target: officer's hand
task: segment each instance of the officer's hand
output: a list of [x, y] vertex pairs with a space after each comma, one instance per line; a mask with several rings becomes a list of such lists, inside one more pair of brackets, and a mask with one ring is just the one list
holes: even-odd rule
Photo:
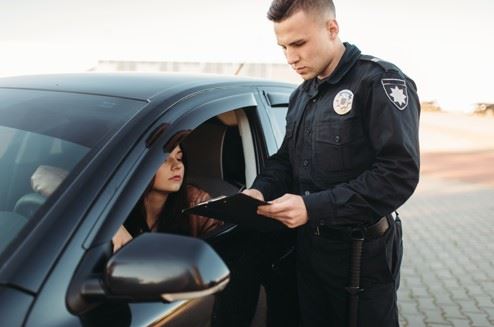
[[281, 197], [270, 202], [270, 205], [259, 206], [257, 212], [259, 215], [263, 215], [278, 220], [290, 228], [295, 228], [305, 224], [308, 220], [307, 210], [304, 202], [301, 196], [292, 194], [286, 194]]
[[241, 192], [249, 196], [259, 200], [264, 201], [264, 197], [262, 193], [259, 190], [255, 189], [246, 189]]

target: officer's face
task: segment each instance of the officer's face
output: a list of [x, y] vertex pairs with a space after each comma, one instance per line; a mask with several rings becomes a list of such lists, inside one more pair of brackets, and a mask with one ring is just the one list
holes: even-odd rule
[[338, 27], [337, 22], [333, 19], [324, 19], [316, 14], [307, 13], [302, 10], [299, 10], [284, 20], [274, 24], [274, 28], [278, 44], [282, 47], [288, 63], [304, 80], [311, 79], [315, 77], [324, 78], [331, 72], [331, 64], [336, 54], [338, 37]]

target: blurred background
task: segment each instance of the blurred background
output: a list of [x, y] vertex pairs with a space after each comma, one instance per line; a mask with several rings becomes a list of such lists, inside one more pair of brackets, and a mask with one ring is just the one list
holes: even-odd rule
[[[299, 82], [298, 76], [286, 65], [281, 51], [276, 43], [271, 23], [265, 17], [271, 0], [180, 0], [96, 0], [74, 1], [50, 0], [38, 1], [32, 0], [0, 1], [0, 76], [25, 74], [92, 71], [186, 71], [248, 75]], [[337, 14], [343, 40], [356, 44], [364, 52], [395, 63], [419, 84], [419, 94], [427, 106], [423, 109], [470, 112], [476, 108], [476, 103], [493, 103], [491, 78], [494, 74], [494, 66], [491, 60], [494, 32], [491, 16], [494, 12], [494, 2], [490, 0], [460, 0], [453, 2], [445, 0], [383, 0], [367, 1], [363, 0], [341, 1], [336, 0]]]
[[[355, 44], [364, 52], [395, 63], [417, 83], [422, 105], [420, 134], [421, 144], [421, 180], [415, 194], [400, 211], [404, 224], [405, 254], [402, 272], [402, 284], [399, 294], [401, 326], [494, 326], [494, 265], [492, 235], [494, 231], [494, 113], [494, 66], [492, 58], [494, 47], [494, 1], [490, 0], [335, 0], [342, 40]], [[286, 64], [281, 50], [276, 44], [272, 23], [265, 18], [271, 0], [91, 0], [79, 1], [45, 0], [0, 0], [0, 77], [12, 75], [95, 71], [198, 72], [242, 75], [300, 83], [300, 79]]]

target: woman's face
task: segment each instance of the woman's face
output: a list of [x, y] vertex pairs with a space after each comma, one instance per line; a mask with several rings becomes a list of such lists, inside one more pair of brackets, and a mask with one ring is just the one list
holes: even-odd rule
[[166, 161], [160, 166], [157, 172], [154, 180], [153, 189], [157, 191], [164, 192], [177, 192], [180, 188], [183, 182], [184, 172], [184, 165], [182, 161], [183, 154], [181, 149], [178, 145], [170, 154]]

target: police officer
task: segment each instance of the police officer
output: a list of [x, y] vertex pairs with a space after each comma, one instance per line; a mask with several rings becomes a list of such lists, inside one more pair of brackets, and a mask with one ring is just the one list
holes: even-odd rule
[[402, 255], [401, 224], [394, 211], [410, 197], [418, 183], [419, 171], [419, 148], [418, 141], [419, 103], [414, 82], [392, 64], [370, 56], [362, 55], [357, 47], [340, 40], [334, 5], [331, 0], [273, 0], [267, 16], [273, 21], [277, 42], [282, 48], [289, 64], [305, 80], [291, 95], [287, 117], [286, 134], [280, 150], [271, 157], [251, 188], [243, 192], [257, 198], [271, 200], [271, 205], [258, 207], [258, 213], [280, 221], [290, 228], [297, 228], [297, 274], [302, 326], [398, 326], [397, 303], [396, 293], [399, 281], [399, 269]]

